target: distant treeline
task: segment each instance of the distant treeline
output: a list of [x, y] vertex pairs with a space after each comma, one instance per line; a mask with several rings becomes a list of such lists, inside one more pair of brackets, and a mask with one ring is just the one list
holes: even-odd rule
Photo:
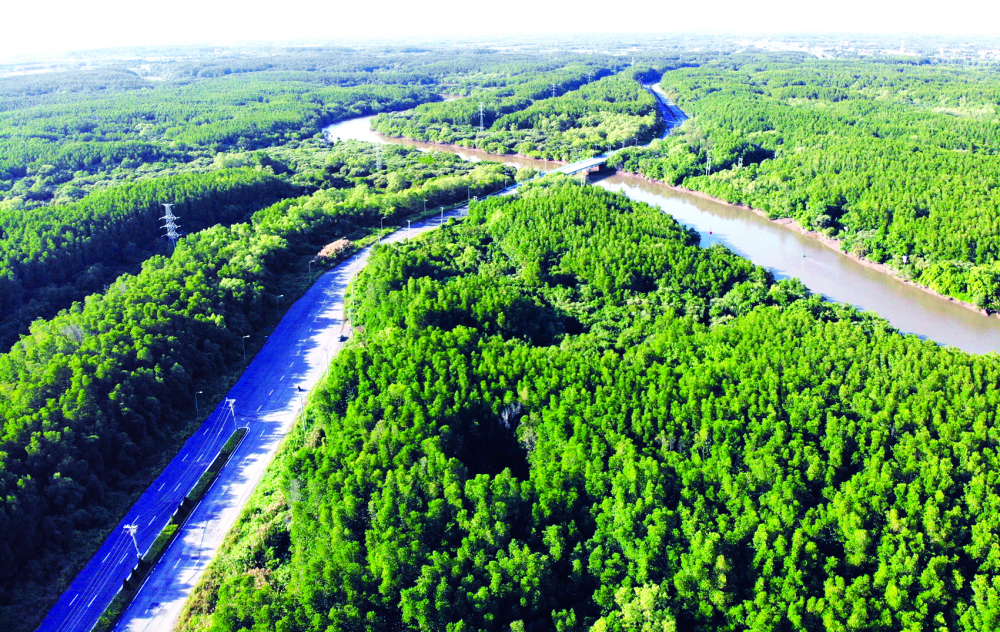
[[788, 62], [765, 58], [737, 59], [666, 73], [661, 84], [692, 117], [681, 134], [649, 149], [627, 150], [608, 164], [766, 211], [772, 217], [793, 217], [803, 226], [843, 240], [844, 250], [890, 265], [906, 277], [994, 312], [1000, 309], [1000, 127], [997, 123], [1000, 83], [994, 73], [973, 67], [925, 66], [883, 59], [881, 63], [807, 60]]

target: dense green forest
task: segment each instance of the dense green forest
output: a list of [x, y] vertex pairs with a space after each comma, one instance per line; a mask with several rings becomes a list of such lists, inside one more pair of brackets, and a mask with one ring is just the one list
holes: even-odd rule
[[[497, 154], [515, 153], [531, 157], [569, 161], [602, 153], [612, 148], [649, 141], [663, 129], [656, 100], [641, 84], [660, 74], [652, 70], [632, 68], [609, 76], [605, 68], [579, 65], [541, 75], [532, 82], [477, 92], [470, 98], [441, 103], [424, 104], [410, 111], [382, 114], [374, 119], [373, 128], [386, 135], [477, 148]], [[479, 131], [481, 102], [483, 109], [483, 132]]]
[[8, 349], [34, 318], [52, 316], [55, 311], [100, 289], [124, 271], [156, 253], [165, 253], [169, 246], [163, 238], [160, 218], [164, 212], [163, 203], [172, 203], [183, 218], [185, 232], [194, 232], [218, 224], [229, 224], [244, 219], [252, 212], [295, 193], [296, 189], [266, 171], [242, 168], [221, 170], [205, 174], [182, 174], [151, 179], [100, 190], [75, 203], [16, 211], [0, 208], [0, 312], [6, 315], [0, 323], [0, 349]]
[[[996, 518], [998, 358], [971, 356], [899, 333], [875, 315], [828, 302], [720, 247], [700, 248], [698, 236], [655, 208], [561, 177], [547, 177], [510, 197], [474, 203], [469, 218], [407, 243], [379, 247], [352, 289], [360, 338], [340, 354], [308, 403], [308, 428], [296, 428], [185, 610], [184, 630], [656, 630], [980, 630], [1000, 627], [1000, 521]], [[1000, 312], [1000, 244], [996, 205], [1000, 84], [987, 66], [930, 65], [926, 59], [813, 60], [797, 55], [673, 53], [622, 55], [553, 52], [547, 48], [398, 46], [269, 49], [258, 54], [149, 55], [85, 70], [0, 78], [0, 352], [0, 629], [29, 631], [193, 426], [193, 393], [239, 374], [242, 335], [263, 336], [274, 323], [275, 297], [303, 291], [307, 260], [331, 242], [369, 243], [378, 228], [530, 178], [535, 172], [402, 147], [322, 139], [322, 126], [364, 113], [386, 134], [568, 161], [623, 147], [610, 166], [759, 208], [842, 240], [844, 248], [945, 293]], [[669, 138], [641, 148], [665, 129], [647, 85], [656, 80], [692, 119]], [[181, 218], [183, 238], [170, 249], [158, 227], [165, 201]]]
[[[157, 224], [161, 203], [176, 203], [186, 234], [216, 224], [228, 225], [277, 200], [312, 190], [360, 183], [353, 162], [343, 174], [338, 170], [357, 156], [330, 156], [320, 133], [322, 126], [345, 118], [404, 108], [440, 98], [437, 93], [462, 83], [465, 88], [527, 84], [543, 73], [582, 66], [575, 55], [463, 55], [450, 51], [358, 51], [340, 49], [317, 53], [151, 64], [132, 69], [117, 65], [91, 70], [0, 78], [0, 350], [6, 350], [35, 318], [45, 318], [111, 283], [121, 272], [135, 272], [146, 257], [166, 252]], [[425, 169], [420, 173], [400, 172], [400, 165], [387, 162], [384, 175], [365, 184], [396, 191], [435, 173], [427, 164], [405, 160]], [[145, 79], [136, 71], [161, 73]]]
[[811, 297], [797, 281], [774, 282], [765, 272], [719, 247], [699, 249], [694, 235], [657, 210], [607, 192], [559, 181], [475, 205], [468, 221], [410, 243], [381, 248], [355, 285], [364, 338], [341, 353], [307, 407], [308, 431], [288, 442], [181, 617], [183, 630], [746, 630], [984, 630], [998, 623], [997, 412], [1000, 374], [996, 356], [974, 357], [897, 333], [878, 317]]
[[311, 137], [326, 123], [388, 109], [401, 109], [434, 97], [423, 87], [368, 85], [351, 87], [329, 86], [279, 74], [228, 77], [91, 94], [56, 95], [46, 101], [0, 111], [0, 190], [15, 208], [58, 197], [80, 197], [90, 175], [115, 175], [115, 169], [134, 169], [144, 164], [188, 162], [194, 153], [253, 149]]
[[661, 85], [692, 118], [679, 135], [646, 149], [628, 150], [612, 159], [612, 166], [758, 208], [775, 217], [793, 217], [802, 226], [841, 239], [844, 250], [896, 268], [900, 274], [950, 296], [966, 300], [991, 311], [1000, 311], [1000, 197], [1000, 136], [996, 106], [1000, 99], [1000, 81], [990, 69], [922, 65], [901, 61], [885, 63], [746, 57], [666, 73]]
[[[429, 154], [406, 148], [394, 148], [386, 157], [395, 170], [388, 178], [377, 170], [374, 150], [360, 143], [339, 143], [327, 152], [330, 185], [311, 195], [287, 199], [254, 213], [250, 222], [213, 226], [181, 238], [172, 254], [148, 257], [137, 274], [118, 277], [104, 293], [94, 294], [48, 320], [38, 320], [0, 361], [0, 416], [5, 424], [0, 450], [0, 619], [5, 629], [18, 629], [37, 620], [90, 552], [86, 550], [117, 521], [124, 503], [142, 488], [133, 475], [159, 461], [175, 437], [190, 426], [192, 393], [240, 364], [242, 335], [264, 333], [274, 322], [274, 294], [282, 294], [321, 246], [339, 238], [357, 239], [385, 221], [389, 226], [428, 207], [466, 200], [467, 196], [496, 191], [514, 173], [498, 164], [465, 162], [449, 154]], [[231, 170], [237, 184], [245, 171], [250, 183], [274, 180], [266, 171]], [[405, 174], [408, 178], [398, 182], [392, 174]], [[192, 205], [192, 224], [198, 220]]]

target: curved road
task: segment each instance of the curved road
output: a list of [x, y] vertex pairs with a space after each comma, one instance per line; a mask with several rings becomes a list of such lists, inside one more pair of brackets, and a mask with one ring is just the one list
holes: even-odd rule
[[[145, 553], [184, 497], [214, 459], [236, 425], [249, 427], [249, 432], [145, 582], [115, 630], [171, 631], [184, 603], [239, 514], [272, 459], [280, 443], [298, 417], [306, 393], [319, 381], [330, 361], [343, 345], [338, 339], [344, 325], [344, 293], [351, 278], [366, 264], [371, 248], [364, 249], [348, 261], [322, 275], [290, 309], [230, 392], [133, 506], [43, 620], [38, 632], [90, 631], [135, 565], [138, 549]], [[415, 223], [386, 237], [383, 242], [400, 241], [438, 227], [441, 217]], [[664, 95], [646, 86], [658, 99], [668, 125], [664, 137], [681, 121]], [[589, 159], [560, 168], [577, 172], [596, 159]], [[444, 218], [465, 216], [467, 205], [445, 213]], [[135, 545], [123, 527], [130, 524], [138, 525]], [[516, 190], [516, 185], [504, 190], [501, 194]]]
[[[167, 632], [172, 629], [187, 598], [233, 525], [293, 423], [302, 422], [299, 412], [307, 394], [325, 373], [330, 361], [344, 344], [338, 340], [344, 324], [344, 297], [349, 282], [367, 263], [371, 250], [370, 246], [321, 277], [285, 315], [279, 326], [227, 397], [236, 399], [237, 420], [250, 424], [250, 431], [203, 500], [188, 519], [179, 535], [152, 572], [115, 629], [148, 632]], [[383, 239], [383, 243], [397, 242], [437, 228], [442, 221], [440, 216], [412, 224], [412, 228], [399, 230]], [[466, 215], [469, 207], [463, 206], [443, 214], [444, 219]]]
[[[182, 499], [207, 468], [237, 425], [249, 427], [249, 432], [148, 578], [117, 626], [116, 630], [171, 631], [185, 600], [230, 529], [298, 415], [306, 394], [321, 378], [333, 357], [344, 344], [338, 340], [344, 324], [344, 295], [351, 278], [368, 262], [370, 247], [321, 276], [290, 309], [230, 392], [134, 505], [44, 619], [38, 630], [48, 632], [90, 631], [135, 565], [137, 551], [124, 526], [137, 523], [136, 542], [145, 553]], [[396, 242], [439, 227], [441, 216], [412, 224], [384, 238], [382, 242]], [[445, 219], [467, 215], [467, 205], [443, 214]]]

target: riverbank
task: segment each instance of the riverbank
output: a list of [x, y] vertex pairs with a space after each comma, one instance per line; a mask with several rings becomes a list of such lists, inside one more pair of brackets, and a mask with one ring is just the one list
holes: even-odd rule
[[[887, 265], [875, 262], [843, 250], [842, 241], [802, 227], [793, 218], [782, 218], [772, 219], [765, 212], [746, 205], [734, 204], [703, 192], [674, 185], [633, 172], [615, 170], [616, 174], [632, 179], [664, 187], [673, 191], [707, 200], [715, 203], [753, 213], [771, 223], [781, 226], [820, 243], [839, 254], [865, 267], [886, 275], [903, 284], [936, 298], [953, 304], [986, 317], [995, 316], [1000, 318], [1000, 314], [992, 314], [972, 303], [946, 295], [931, 288], [901, 276], [897, 270]], [[547, 161], [520, 154], [493, 154], [480, 149], [470, 148], [459, 145], [388, 136], [380, 133], [388, 142], [412, 142], [455, 153], [466, 152], [474, 152], [499, 159], [514, 158], [541, 163], [546, 162], [562, 166], [570, 163], [554, 160]]]
[[[771, 271], [778, 278], [798, 278], [812, 291], [833, 301], [848, 304], [877, 313], [901, 331], [972, 353], [1000, 352], [1000, 318], [982, 318], [982, 310], [901, 278], [891, 268], [855, 257], [840, 250], [840, 243], [811, 231], [805, 231], [789, 220], [772, 220], [764, 214], [680, 187], [672, 187], [644, 176], [608, 171], [609, 175], [593, 184], [612, 190], [618, 190], [634, 199], [658, 206], [683, 224], [698, 231], [705, 245], [718, 243]], [[562, 165], [556, 162], [545, 167], [545, 161], [507, 154], [495, 154], [444, 143], [429, 143], [378, 136], [371, 129], [369, 115], [324, 128], [328, 138], [356, 139], [370, 142], [399, 144], [430, 151], [448, 151], [469, 160], [492, 160], [519, 167], [529, 166], [546, 172]]]
[[784, 227], [816, 241], [861, 265], [891, 277], [898, 281], [939, 299], [944, 300], [987, 317], [994, 316], [1000, 318], [1000, 314], [992, 314], [972, 303], [946, 295], [931, 288], [901, 276], [897, 270], [887, 265], [869, 260], [842, 249], [842, 241], [803, 227], [792, 218], [771, 218], [764, 211], [745, 205], [735, 204], [700, 191], [690, 189], [649, 178], [632, 172], [616, 171], [620, 175], [665, 187], [677, 192], [690, 195], [716, 203], [756, 214], [770, 222]]
[[395, 143], [399, 144], [410, 143], [418, 143], [425, 146], [436, 148], [453, 153], [468, 152], [477, 152], [489, 157], [504, 158], [515, 158], [535, 161], [539, 163], [550, 163], [563, 166], [571, 163], [562, 160], [538, 158], [519, 153], [499, 154], [494, 154], [482, 149], [449, 143], [443, 143], [435, 141], [428, 141], [403, 137], [397, 137], [384, 134], [375, 130], [371, 130], [387, 143]]
[[[865, 267], [886, 275], [901, 283], [941, 300], [948, 302], [986, 317], [1000, 317], [1000, 313], [992, 314], [972, 303], [946, 295], [931, 288], [901, 276], [899, 272], [890, 266], [872, 261], [841, 249], [842, 241], [802, 227], [793, 218], [782, 218], [772, 219], [765, 212], [746, 205], [738, 205], [697, 190], [693, 190], [654, 179], [632, 172], [615, 170], [616, 174], [632, 179], [664, 187], [676, 192], [689, 195], [730, 207], [753, 213], [771, 223], [781, 226], [820, 243], [839, 254]], [[456, 153], [464, 151], [473, 151], [499, 159], [508, 158], [525, 159], [540, 163], [546, 162], [561, 165], [570, 164], [563, 161], [551, 160], [547, 161], [520, 154], [494, 154], [478, 149], [452, 144], [418, 140], [378, 134], [389, 141], [420, 143]]]

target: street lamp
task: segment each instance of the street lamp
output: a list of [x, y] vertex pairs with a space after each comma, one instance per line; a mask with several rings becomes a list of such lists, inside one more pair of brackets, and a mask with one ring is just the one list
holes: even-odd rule
[[198, 394], [202, 394], [204, 392], [202, 391], [196, 391], [194, 397], [195, 401], [196, 413], [196, 418], [200, 415], [199, 411], [198, 400]]
[[315, 261], [311, 260], [308, 263], [308, 273], [309, 279], [311, 282], [312, 278], [311, 271], [311, 267]]
[[409, 237], [411, 233], [411, 220], [408, 220], [408, 226], [407, 233], [407, 237]]
[[245, 340], [251, 336], [249, 335], [244, 335], [241, 340], [242, 346], [243, 356], [244, 362], [246, 365], [246, 363]]
[[236, 420], [235, 405], [236, 400], [232, 398], [227, 398], [225, 401], [229, 406], [233, 419], [234, 427], [234, 431], [238, 429], [238, 425]]
[[279, 299], [283, 297], [283, 295], [277, 295], [275, 296], [276, 302], [276, 316], [280, 317], [280, 314], [278, 306]]
[[298, 396], [300, 403], [300, 412], [302, 423], [303, 441], [303, 445], [305, 444], [306, 436], [305, 438], [306, 428], [306, 411], [301, 393], [301, 388], [298, 388]]
[[137, 542], [135, 535], [138, 527], [138, 525], [134, 523], [123, 526], [123, 530], [130, 536], [132, 540], [137, 554], [137, 557], [140, 561], [142, 558]]

